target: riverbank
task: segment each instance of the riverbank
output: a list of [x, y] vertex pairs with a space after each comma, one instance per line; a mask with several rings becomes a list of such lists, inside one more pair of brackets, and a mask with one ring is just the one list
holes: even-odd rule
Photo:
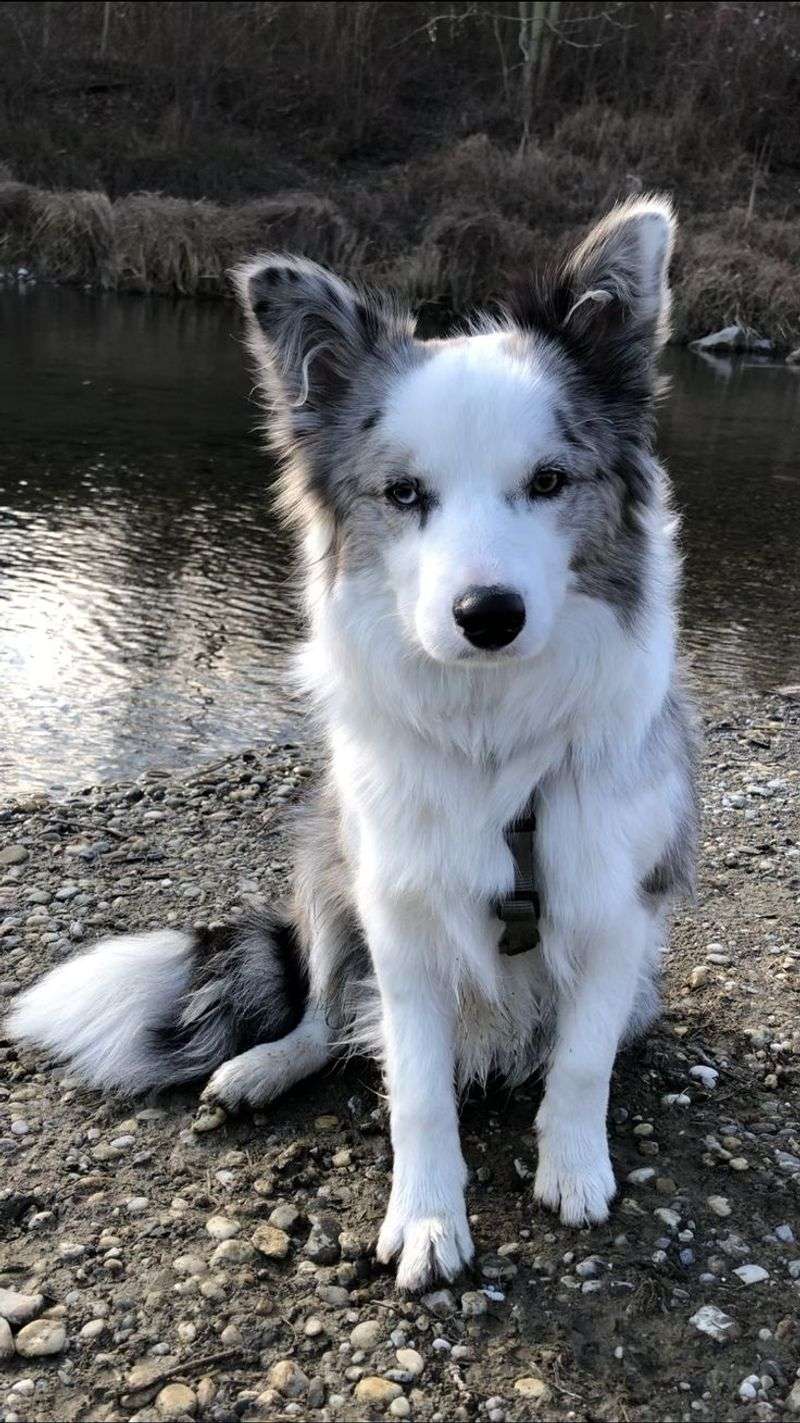
[[243, 257], [266, 247], [297, 251], [360, 281], [391, 286], [433, 319], [501, 296], [507, 282], [555, 258], [621, 196], [654, 188], [672, 192], [682, 222], [674, 266], [674, 340], [684, 343], [736, 322], [784, 351], [800, 346], [800, 228], [795, 195], [780, 186], [751, 213], [748, 205], [751, 180], [743, 154], [717, 173], [696, 172], [676, 179], [668, 142], [656, 143], [656, 115], [643, 115], [627, 126], [609, 110], [582, 110], [564, 120], [550, 140], [521, 154], [479, 133], [414, 160], [379, 167], [308, 171], [307, 186], [227, 204], [152, 192], [134, 192], [111, 198], [102, 190], [53, 191], [13, 179], [9, 169], [0, 183], [0, 267], [12, 281], [20, 268], [37, 278], [110, 290], [213, 297], [230, 294], [227, 273]]
[[[657, 1031], [618, 1063], [611, 1102], [612, 1150], [620, 1192], [608, 1227], [570, 1231], [531, 1204], [536, 1085], [468, 1103], [462, 1119], [478, 1262], [472, 1275], [423, 1300], [401, 1300], [370, 1252], [389, 1188], [389, 1139], [378, 1077], [361, 1062], [309, 1083], [267, 1111], [197, 1133], [194, 1093], [172, 1094], [158, 1102], [114, 1103], [84, 1090], [32, 1054], [1, 1047], [0, 1315], [10, 1313], [19, 1353], [0, 1360], [0, 1419], [159, 1419], [179, 1413], [223, 1423], [245, 1418], [362, 1419], [369, 1416], [471, 1419], [771, 1420], [797, 1412], [800, 1160], [798, 988], [800, 984], [800, 700], [741, 694], [718, 700], [706, 720], [704, 835], [698, 904], [680, 915], [667, 967], [665, 1015]], [[280, 814], [315, 774], [299, 747], [275, 744], [187, 773], [152, 772], [131, 783], [93, 788], [59, 803], [38, 796], [0, 806], [0, 934], [4, 1001], [45, 969], [105, 933], [229, 917], [256, 895], [272, 899], [286, 887], [288, 866]], [[28, 1316], [42, 1321], [27, 1337], [20, 1332]]]

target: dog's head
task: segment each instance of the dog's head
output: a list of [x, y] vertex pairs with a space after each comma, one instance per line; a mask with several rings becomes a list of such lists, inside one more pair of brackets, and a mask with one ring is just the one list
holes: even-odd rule
[[285, 513], [304, 530], [309, 551], [326, 563], [330, 587], [365, 575], [389, 591], [403, 637], [437, 662], [466, 664], [536, 656], [546, 647], [570, 598], [602, 599], [630, 626], [640, 605], [645, 514], [657, 496], [657, 473], [650, 455], [655, 356], [667, 333], [669, 303], [667, 281], [674, 222], [668, 201], [652, 198], [625, 203], [597, 226], [554, 276], [518, 293], [499, 317], [484, 318], [467, 334], [428, 343], [415, 339], [413, 320], [386, 298], [361, 292], [309, 261], [280, 255], [265, 255], [241, 267], [235, 275], [269, 407], [268, 434], [283, 463], [282, 502]]

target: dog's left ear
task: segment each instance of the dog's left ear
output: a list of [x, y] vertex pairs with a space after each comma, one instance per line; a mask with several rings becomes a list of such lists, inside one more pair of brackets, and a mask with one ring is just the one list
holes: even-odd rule
[[669, 336], [670, 297], [667, 276], [676, 225], [670, 200], [662, 195], [632, 199], [618, 206], [596, 226], [563, 266], [561, 296], [561, 318], [564, 335], [596, 345], [605, 338], [626, 337], [656, 351]]
[[234, 285], [248, 321], [250, 350], [255, 354], [263, 386], [286, 439], [312, 432], [340, 412], [360, 368], [369, 357], [388, 360], [398, 343], [413, 336], [413, 320], [395, 311], [385, 299], [361, 292], [310, 260], [281, 254], [267, 254], [241, 266], [233, 274]]

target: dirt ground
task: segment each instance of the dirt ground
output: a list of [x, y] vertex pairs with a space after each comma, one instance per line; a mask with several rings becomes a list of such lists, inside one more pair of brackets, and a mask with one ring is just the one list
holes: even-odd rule
[[[800, 1105], [798, 1090], [800, 950], [800, 842], [798, 808], [800, 697], [740, 695], [717, 701], [706, 723], [703, 845], [698, 903], [679, 916], [666, 971], [664, 1019], [656, 1032], [620, 1059], [613, 1083], [609, 1130], [619, 1192], [609, 1225], [589, 1231], [565, 1228], [531, 1202], [537, 1084], [469, 1102], [462, 1115], [477, 1263], [470, 1275], [421, 1299], [401, 1299], [370, 1251], [388, 1193], [390, 1163], [386, 1116], [376, 1072], [360, 1062], [304, 1085], [268, 1111], [198, 1133], [193, 1092], [133, 1103], [103, 1100], [30, 1054], [0, 1046], [0, 1326], [0, 1420], [238, 1418], [491, 1420], [770, 1420], [800, 1415]], [[274, 744], [188, 776], [154, 772], [134, 784], [96, 788], [60, 804], [41, 798], [0, 807], [0, 997], [7, 999], [46, 968], [107, 931], [221, 919], [256, 895], [274, 896], [287, 872], [279, 815], [313, 773], [299, 746]]]

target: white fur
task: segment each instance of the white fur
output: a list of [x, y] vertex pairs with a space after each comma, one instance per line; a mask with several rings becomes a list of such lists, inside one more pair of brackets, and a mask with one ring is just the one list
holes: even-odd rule
[[323, 1068], [332, 1056], [331, 1035], [322, 1013], [310, 1007], [296, 1028], [285, 1037], [276, 1041], [261, 1044], [227, 1061], [215, 1071], [202, 1095], [203, 1100], [219, 1104], [231, 1110], [237, 1110], [244, 1106], [259, 1107], [276, 1098], [298, 1082]]
[[182, 997], [188, 986], [193, 935], [168, 930], [101, 941], [94, 949], [63, 964], [17, 998], [6, 1024], [10, 1037], [43, 1047], [58, 1058], [69, 1058], [76, 1071], [91, 1085], [106, 1090], [140, 1091], [152, 1085], [152, 1048], [148, 1039], [163, 1012], [163, 1005]]

